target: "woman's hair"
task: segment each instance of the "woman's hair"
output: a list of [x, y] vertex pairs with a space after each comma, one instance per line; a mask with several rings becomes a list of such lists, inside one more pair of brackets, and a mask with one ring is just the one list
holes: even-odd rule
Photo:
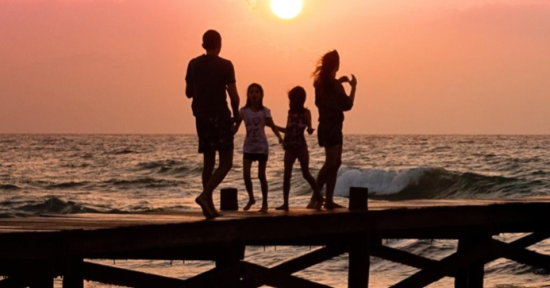
[[330, 80], [331, 74], [334, 70], [339, 64], [340, 58], [338, 53], [336, 50], [332, 50], [321, 57], [315, 70], [313, 75], [315, 82], [319, 81], [323, 84], [327, 84], [329, 82], [326, 80]]
[[249, 108], [250, 106], [250, 101], [248, 97], [249, 92], [250, 94], [251, 89], [255, 87], [256, 88], [260, 91], [261, 95], [260, 102], [260, 108], [262, 111], [264, 107], [263, 105], [264, 91], [261, 85], [256, 83], [253, 83], [249, 85], [247, 91], [247, 100], [245, 105], [244, 108]]
[[306, 98], [306, 92], [304, 88], [300, 86], [297, 86], [293, 88], [288, 92], [290, 111], [293, 112], [303, 113], [306, 109], [304, 106]]

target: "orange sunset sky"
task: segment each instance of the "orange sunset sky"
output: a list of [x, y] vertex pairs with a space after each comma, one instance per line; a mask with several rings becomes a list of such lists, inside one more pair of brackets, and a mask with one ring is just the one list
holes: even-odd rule
[[271, 11], [267, 0], [0, 0], [0, 133], [196, 133], [189, 100], [185, 97], [185, 73], [188, 61], [202, 53], [201, 36], [208, 29], [217, 29], [223, 36], [222, 57], [230, 59], [235, 66], [238, 86], [243, 104], [247, 85], [253, 82], [262, 84], [266, 92], [264, 104], [272, 109], [275, 122], [284, 125], [288, 105], [285, 91], [296, 85], [303, 85], [308, 93], [307, 103], [316, 117], [311, 74], [318, 58], [329, 49], [337, 49], [341, 56], [340, 75], [354, 73], [358, 79], [358, 91], [354, 109], [346, 114], [345, 133], [376, 134], [550, 134], [550, 1], [536, 0], [303, 0], [303, 11], [292, 20], [279, 19]]

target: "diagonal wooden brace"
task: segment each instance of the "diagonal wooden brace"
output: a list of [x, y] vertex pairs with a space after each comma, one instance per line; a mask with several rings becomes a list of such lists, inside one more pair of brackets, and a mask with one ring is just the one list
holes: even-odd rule
[[289, 273], [281, 272], [277, 271], [254, 264], [246, 262], [243, 262], [243, 278], [249, 278], [256, 279], [261, 282], [273, 287], [282, 288], [292, 288], [296, 287], [307, 288], [332, 288], [326, 285], [320, 284], [288, 274]]
[[[428, 259], [423, 265], [417, 257], [409, 257], [414, 261], [406, 261], [410, 264], [419, 264], [413, 267], [422, 268], [422, 270], [395, 285], [391, 288], [412, 287], [424, 287], [445, 277], [455, 275], [458, 271], [475, 263], [487, 263], [495, 260], [504, 257], [523, 263], [532, 265], [538, 267], [547, 267], [550, 260], [550, 256], [543, 255], [524, 249], [524, 248], [535, 244], [549, 237], [549, 232], [536, 232], [509, 243], [505, 243], [497, 240], [491, 240], [472, 247], [470, 249], [455, 253], [437, 262], [437, 265], [433, 266], [430, 262], [435, 260]], [[404, 261], [396, 261], [405, 264]], [[425, 267], [420, 267], [426, 265]]]
[[10, 277], [0, 281], [0, 288], [24, 288], [29, 286], [29, 281], [26, 281], [20, 277]]
[[[331, 259], [347, 252], [347, 247], [339, 246], [326, 246], [328, 247], [321, 248], [309, 253], [287, 261], [273, 267], [269, 269], [273, 271], [289, 274], [292, 274]], [[267, 283], [265, 283], [256, 278], [245, 278], [241, 283], [241, 288], [254, 288], [259, 287]]]
[[101, 283], [138, 288], [174, 287], [183, 288], [214, 287], [224, 287], [228, 284], [223, 280], [233, 277], [234, 274], [239, 274], [241, 269], [240, 264], [222, 269], [216, 268], [186, 280], [183, 280], [156, 275], [135, 271], [113, 267], [93, 263], [83, 262], [83, 268], [84, 278], [87, 280], [101, 282]]

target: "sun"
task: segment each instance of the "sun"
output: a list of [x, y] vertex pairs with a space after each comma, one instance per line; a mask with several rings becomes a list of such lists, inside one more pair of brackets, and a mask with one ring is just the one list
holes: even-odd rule
[[293, 18], [299, 14], [302, 8], [302, 0], [271, 0], [271, 7], [273, 12], [279, 17], [285, 19], [289, 19]]

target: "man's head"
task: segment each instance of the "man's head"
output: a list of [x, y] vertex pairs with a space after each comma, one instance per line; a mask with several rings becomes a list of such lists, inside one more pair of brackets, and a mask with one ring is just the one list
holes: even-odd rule
[[222, 43], [221, 36], [217, 31], [213, 30], [209, 30], [204, 33], [202, 47], [206, 50], [208, 54], [212, 53], [217, 54], [220, 52]]

